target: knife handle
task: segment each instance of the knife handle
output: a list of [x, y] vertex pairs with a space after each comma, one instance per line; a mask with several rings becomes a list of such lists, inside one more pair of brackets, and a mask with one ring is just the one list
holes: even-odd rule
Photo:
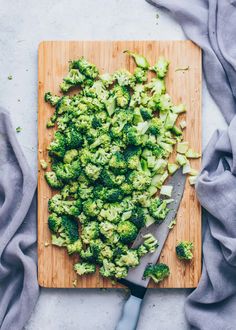
[[122, 314], [120, 319], [116, 328], [116, 330], [135, 330], [138, 322], [141, 307], [142, 299], [135, 296], [131, 294], [129, 298], [126, 302], [124, 306]]

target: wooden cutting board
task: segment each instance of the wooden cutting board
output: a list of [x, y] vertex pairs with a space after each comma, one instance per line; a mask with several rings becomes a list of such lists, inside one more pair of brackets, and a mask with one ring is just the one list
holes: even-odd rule
[[[176, 104], [183, 102], [187, 105], [187, 113], [181, 117], [186, 118], [187, 126], [184, 136], [194, 150], [201, 151], [201, 49], [189, 41], [80, 41], [76, 42], [52, 41], [46, 41], [39, 44], [38, 63], [39, 67], [38, 76], [38, 159], [48, 159], [46, 148], [53, 138], [53, 129], [46, 129], [46, 123], [52, 113], [52, 108], [44, 102], [44, 93], [48, 91], [60, 94], [58, 86], [68, 71], [68, 60], [77, 59], [82, 55], [98, 66], [101, 72], [112, 72], [123, 67], [133, 71], [135, 62], [122, 52], [127, 49], [140, 53], [147, 57], [151, 64], [154, 64], [157, 58], [162, 55], [170, 61], [169, 71], [166, 79], [167, 90]], [[158, 286], [168, 288], [191, 288], [197, 286], [201, 271], [201, 211], [194, 188], [187, 183], [177, 218], [177, 224], [170, 233], [160, 257], [160, 261], [168, 264], [172, 274]], [[63, 288], [77, 287], [82, 288], [100, 288], [121, 287], [121, 285], [113, 283], [109, 279], [104, 279], [97, 274], [81, 278], [77, 277], [73, 270], [73, 264], [78, 260], [76, 256], [69, 257], [64, 249], [50, 245], [50, 233], [47, 226], [48, 211], [47, 207], [48, 199], [52, 197], [52, 192], [44, 180], [44, 173], [39, 164], [38, 171], [38, 280], [40, 285], [44, 287]], [[187, 239], [194, 243], [194, 259], [189, 263], [182, 262], [177, 259], [175, 253], [176, 242]], [[200, 169], [200, 159], [191, 161], [193, 168]], [[149, 287], [157, 287], [152, 281]], [[188, 67], [188, 70], [178, 70]], [[77, 278], [77, 284], [73, 283]]]

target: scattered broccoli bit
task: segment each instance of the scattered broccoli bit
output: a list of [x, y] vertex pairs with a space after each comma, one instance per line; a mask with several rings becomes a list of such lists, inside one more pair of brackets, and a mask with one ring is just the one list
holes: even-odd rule
[[13, 78], [12, 74], [11, 76], [10, 74], [8, 77], [8, 80], [12, 80]]
[[176, 247], [176, 251], [177, 257], [181, 260], [191, 260], [193, 257], [193, 252], [192, 254], [193, 248], [193, 243], [188, 241], [181, 241]]
[[43, 159], [41, 159], [40, 162], [41, 168], [44, 170], [46, 170], [48, 166], [47, 162]]
[[145, 280], [148, 276], [149, 277], [156, 283], [158, 283], [160, 282], [170, 275], [170, 271], [168, 266], [166, 264], [160, 263], [158, 264], [154, 264], [156, 265], [151, 264], [147, 266], [144, 272], [144, 274], [143, 276]]
[[16, 130], [17, 133], [19, 133], [23, 130], [22, 129], [21, 127], [17, 127]]
[[[178, 125], [178, 116], [186, 111], [184, 104], [174, 105], [170, 97], [167, 93], [164, 79], [167, 73], [169, 62], [162, 57], [157, 60], [155, 65], [150, 67], [148, 60], [142, 55], [128, 50], [124, 52], [133, 58], [137, 66], [132, 73], [123, 68], [111, 74], [107, 73], [100, 75], [98, 68], [83, 57], [70, 62], [68, 72], [60, 84], [63, 96], [53, 95], [50, 91], [45, 94], [45, 101], [55, 110], [47, 124], [47, 128], [54, 127], [54, 136], [47, 149], [51, 160], [49, 166], [41, 159], [40, 163], [46, 170], [45, 178], [49, 186], [58, 191], [48, 202], [49, 215], [48, 226], [52, 236], [52, 244], [66, 249], [69, 255], [76, 255], [81, 262], [75, 264], [74, 269], [78, 275], [94, 273], [98, 265], [100, 275], [120, 279], [126, 277], [130, 267], [136, 267], [145, 254], [154, 252], [158, 246], [158, 242], [152, 234], [146, 234], [141, 245], [134, 250], [132, 245], [140, 229], [155, 222], [158, 224], [165, 220], [169, 210], [168, 201], [160, 198], [160, 194], [171, 196], [172, 187], [165, 184], [166, 179], [180, 167], [189, 162], [187, 158], [196, 157], [183, 139], [182, 129]], [[161, 264], [147, 267], [145, 274], [157, 282], [169, 274], [169, 268], [165, 265]], [[168, 159], [174, 149], [178, 144], [178, 154], [175, 163], [168, 163]], [[148, 71], [155, 71], [156, 77], [148, 80]], [[197, 176], [195, 171], [190, 168], [191, 177]], [[74, 94], [67, 94], [73, 88]]]
[[172, 221], [171, 222], [168, 226], [169, 229], [173, 229], [176, 224], [176, 219]]

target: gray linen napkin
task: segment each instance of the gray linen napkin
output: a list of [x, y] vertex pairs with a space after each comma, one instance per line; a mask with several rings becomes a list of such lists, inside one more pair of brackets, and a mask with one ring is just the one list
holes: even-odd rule
[[23, 328], [31, 313], [37, 300], [39, 291], [37, 281], [36, 250], [36, 198], [35, 193], [37, 184], [34, 178], [18, 143], [13, 129], [10, 122], [10, 118], [8, 114], [4, 109], [0, 108], [0, 330], [19, 330]]
[[[236, 1], [224, 0], [147, 0], [150, 4], [167, 9], [181, 25], [186, 35], [203, 49], [203, 69], [208, 88], [210, 92], [220, 109], [229, 126], [227, 131], [216, 131], [203, 154], [203, 167], [196, 186], [199, 199], [206, 211], [204, 217], [206, 222], [203, 243], [203, 270], [198, 288], [188, 297], [185, 308], [187, 317], [192, 329], [209, 330], [236, 330], [236, 324], [236, 199], [236, 99]], [[222, 157], [226, 157], [230, 166], [230, 171], [225, 171], [222, 164]]]

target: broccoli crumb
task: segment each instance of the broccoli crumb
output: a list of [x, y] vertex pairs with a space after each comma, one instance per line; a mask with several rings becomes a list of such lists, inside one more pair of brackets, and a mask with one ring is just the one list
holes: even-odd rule
[[47, 162], [43, 159], [41, 159], [40, 162], [40, 164], [43, 170], [46, 170], [48, 166]]
[[49, 242], [45, 242], [44, 245], [46, 247], [50, 246], [50, 243]]
[[188, 67], [178, 68], [177, 69], [176, 67], [175, 72], [182, 71], [188, 71], [190, 68], [190, 66], [186, 66]]
[[17, 133], [19, 133], [23, 130], [22, 129], [21, 127], [17, 127], [16, 130]]
[[12, 74], [11, 76], [10, 74], [8, 77], [8, 80], [12, 80], [13, 78]]
[[176, 224], [176, 219], [175, 219], [172, 221], [171, 222], [168, 226], [169, 229], [173, 229]]

